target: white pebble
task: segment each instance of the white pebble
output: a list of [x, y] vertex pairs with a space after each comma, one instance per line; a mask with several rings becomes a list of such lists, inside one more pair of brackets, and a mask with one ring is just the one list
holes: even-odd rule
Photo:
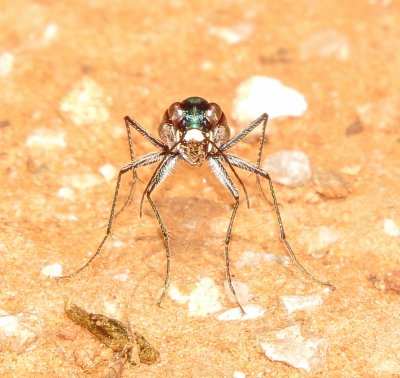
[[209, 314], [220, 310], [221, 308], [220, 299], [221, 295], [218, 287], [215, 283], [213, 279], [207, 277], [201, 279], [196, 285], [195, 289], [190, 293], [188, 300], [188, 305], [189, 315], [194, 316], [205, 316]]
[[183, 304], [187, 303], [188, 299], [188, 296], [181, 293], [179, 289], [176, 285], [172, 284], [171, 284], [168, 290], [168, 294], [172, 300], [173, 300], [181, 304]]
[[129, 280], [129, 270], [125, 271], [127, 272], [116, 274], [114, 275], [114, 279], [121, 282], [125, 282]]
[[4, 77], [10, 74], [13, 68], [14, 60], [14, 55], [9, 52], [5, 51], [0, 56], [0, 77]]
[[239, 307], [235, 308], [233, 308], [224, 312], [217, 317], [218, 320], [228, 321], [237, 320], [249, 320], [254, 319], [260, 317], [264, 315], [266, 311], [266, 309], [261, 306], [257, 305], [244, 305], [243, 308], [245, 312], [245, 315], [242, 315], [242, 314]]
[[300, 151], [280, 151], [269, 156], [264, 162], [262, 166], [270, 175], [273, 181], [277, 182], [283, 185], [294, 186], [298, 186], [306, 184], [311, 180], [312, 172], [310, 162], [306, 154]]
[[290, 261], [289, 257], [283, 255], [267, 253], [254, 252], [250, 251], [245, 251], [247, 252], [242, 253], [236, 263], [236, 267], [240, 269], [246, 266], [256, 266], [260, 265], [264, 262], [270, 264], [280, 264], [286, 266], [290, 265]]
[[310, 308], [322, 305], [324, 300], [319, 296], [298, 296], [281, 296], [280, 298], [282, 302], [286, 308], [289, 314], [293, 313], [293, 312]]
[[80, 82], [76, 83], [74, 87], [68, 95], [63, 100], [60, 106], [60, 110], [68, 114], [75, 125], [80, 126], [93, 123], [97, 128], [99, 123], [109, 120], [109, 112], [108, 107], [112, 104], [112, 100], [100, 86], [92, 79], [85, 77]]
[[210, 33], [222, 39], [230, 44], [236, 44], [247, 39], [252, 34], [253, 30], [253, 26], [249, 24], [238, 24], [231, 27], [218, 27], [212, 26], [209, 30]]
[[84, 174], [79, 174], [67, 176], [62, 176], [61, 180], [64, 185], [70, 185], [75, 189], [81, 190], [85, 190], [100, 184], [104, 183], [104, 180], [102, 176], [98, 174], [90, 173], [82, 173]]
[[302, 244], [307, 245], [310, 253], [323, 252], [329, 249], [329, 247], [339, 239], [339, 234], [337, 230], [331, 227], [325, 226], [321, 226], [319, 227], [306, 228], [301, 232], [300, 240]]
[[233, 378], [244, 378], [246, 377], [245, 373], [244, 373], [240, 371], [235, 371], [233, 374]]
[[[237, 297], [242, 306], [249, 302], [249, 289], [247, 285], [240, 282], [234, 281], [232, 281], [232, 285], [235, 291]], [[224, 284], [225, 292], [229, 299], [232, 303], [236, 303], [235, 299], [229, 286], [229, 285], [228, 281], [225, 281]]]
[[62, 221], [70, 221], [75, 222], [79, 220], [78, 216], [75, 214], [63, 214], [57, 213], [59, 214], [55, 214], [56, 218]]
[[106, 181], [111, 181], [115, 178], [118, 173], [118, 170], [111, 164], [106, 164], [101, 167], [100, 166], [99, 172], [102, 174]]
[[350, 51], [350, 44], [347, 36], [333, 29], [327, 29], [312, 34], [300, 43], [299, 50], [300, 57], [303, 61], [311, 58], [318, 57], [335, 58], [340, 61], [346, 61], [349, 59]]
[[58, 277], [62, 275], [62, 265], [58, 263], [53, 263], [55, 264], [48, 265], [42, 268], [41, 270], [41, 274], [45, 276], [54, 277]]
[[203, 61], [200, 65], [200, 69], [204, 71], [209, 71], [214, 68], [214, 64], [213, 62], [209, 60], [207, 60]]
[[244, 124], [247, 124], [265, 113], [269, 114], [269, 119], [285, 116], [301, 116], [307, 109], [307, 103], [303, 95], [294, 89], [286, 86], [276, 79], [264, 76], [254, 76], [240, 84], [236, 91], [236, 97], [234, 101], [233, 116], [236, 120]]
[[58, 34], [59, 29], [57, 24], [55, 23], [51, 23], [47, 25], [44, 31], [42, 38], [44, 43], [46, 43], [50, 42], [56, 38]]
[[68, 187], [63, 187], [58, 190], [57, 195], [61, 198], [69, 200], [74, 200], [75, 196], [75, 193], [73, 189]]
[[391, 219], [385, 219], [383, 229], [384, 227], [384, 232], [388, 235], [394, 237], [396, 237], [400, 235], [400, 230], [396, 223]]
[[40, 321], [34, 314], [21, 313], [14, 315], [9, 314], [8, 311], [0, 310], [0, 351], [7, 351], [19, 354], [33, 350], [36, 346], [36, 341], [38, 340], [39, 336], [43, 329]]
[[304, 338], [301, 333], [301, 329], [299, 325], [295, 325], [286, 328], [276, 333], [275, 337], [269, 339], [267, 342], [261, 343], [261, 345], [267, 357], [273, 361], [282, 361], [296, 368], [305, 369], [308, 373], [317, 370], [321, 365], [325, 363], [328, 345], [328, 341], [324, 338], [316, 337]]
[[111, 315], [115, 315], [119, 314], [119, 310], [115, 302], [113, 302], [105, 301], [103, 307], [104, 305], [104, 310], [107, 314]]
[[26, 146], [29, 147], [43, 148], [47, 149], [56, 148], [66, 148], [65, 135], [63, 132], [55, 130], [44, 128], [38, 128], [33, 131], [26, 139]]

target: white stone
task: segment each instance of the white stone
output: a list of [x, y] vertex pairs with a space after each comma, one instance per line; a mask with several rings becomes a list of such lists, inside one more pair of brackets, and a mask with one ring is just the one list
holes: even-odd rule
[[205, 71], [209, 71], [214, 68], [214, 64], [213, 62], [209, 60], [206, 60], [202, 62], [200, 66], [201, 70]]
[[99, 168], [99, 172], [102, 174], [106, 181], [111, 181], [117, 176], [118, 172], [118, 170], [111, 164], [106, 164]]
[[316, 57], [335, 58], [340, 61], [346, 61], [349, 59], [350, 51], [350, 44], [347, 36], [333, 29], [327, 29], [312, 33], [305, 40], [300, 43], [299, 48], [300, 59], [305, 60]]
[[242, 268], [246, 266], [258, 266], [263, 263], [274, 264], [280, 264], [286, 266], [290, 265], [290, 258], [286, 256], [277, 254], [257, 252], [247, 251], [242, 253], [235, 265], [238, 269]]
[[58, 263], [53, 263], [55, 264], [48, 265], [42, 268], [41, 270], [41, 274], [45, 276], [54, 277], [58, 277], [62, 275], [62, 265]]
[[383, 228], [385, 233], [390, 236], [395, 237], [396, 237], [400, 235], [400, 230], [396, 223], [391, 219], [390, 220], [389, 218], [384, 220], [384, 224]]
[[237, 24], [231, 27], [220, 27], [212, 26], [209, 30], [210, 33], [220, 38], [230, 44], [236, 44], [249, 38], [253, 31], [253, 26], [249, 24], [240, 23], [242, 24]]
[[280, 151], [271, 155], [263, 162], [262, 166], [270, 175], [273, 181], [277, 182], [283, 185], [296, 186], [304, 185], [310, 181], [312, 176], [312, 172], [310, 162], [306, 154], [300, 151], [292, 150], [294, 151]]
[[10, 351], [19, 354], [33, 350], [36, 346], [36, 342], [38, 339], [38, 335], [42, 330], [42, 325], [37, 317], [31, 314], [21, 313], [14, 315], [9, 314], [8, 311], [0, 310], [0, 351]]
[[26, 139], [26, 146], [32, 148], [32, 147], [39, 148], [49, 149], [54, 148], [66, 148], [65, 135], [63, 132], [55, 130], [44, 128], [38, 128], [33, 131]]
[[74, 200], [75, 198], [75, 193], [73, 189], [69, 187], [63, 187], [59, 189], [57, 193], [58, 196], [64, 199], [70, 200]]
[[56, 38], [58, 34], [59, 29], [57, 24], [55, 23], [51, 23], [46, 26], [46, 27], [43, 34], [43, 42], [46, 43], [50, 42]]
[[323, 304], [323, 299], [319, 296], [305, 296], [295, 295], [293, 296], [281, 296], [280, 298], [282, 302], [286, 308], [289, 314], [290, 314], [296, 311], [303, 310], [314, 307], [319, 306]]
[[7, 51], [4, 51], [0, 56], [0, 77], [4, 77], [8, 75], [12, 72], [13, 67], [15, 58], [14, 59], [14, 55]]
[[168, 294], [172, 300], [173, 300], [181, 304], [183, 304], [187, 303], [188, 299], [188, 296], [183, 294], [176, 285], [172, 284], [171, 284], [168, 290]]
[[188, 298], [188, 305], [189, 315], [194, 316], [205, 316], [211, 313], [218, 311], [222, 308], [220, 301], [221, 294], [218, 287], [215, 283], [213, 279], [206, 277], [200, 280], [196, 285], [195, 289], [191, 292]]
[[248, 124], [266, 112], [270, 119], [286, 116], [302, 116], [307, 109], [307, 103], [303, 95], [299, 92], [283, 84], [278, 80], [274, 78], [263, 76], [252, 76], [251, 78], [241, 83], [236, 91], [236, 97], [234, 101], [233, 112], [233, 117], [239, 122], [243, 124]]
[[245, 315], [242, 315], [242, 314], [239, 307], [233, 308], [224, 312], [217, 317], [218, 320], [226, 321], [239, 320], [249, 320], [257, 318], [263, 316], [267, 310], [263, 307], [258, 305], [244, 305], [243, 308], [245, 312]]
[[100, 86], [91, 78], [86, 77], [76, 84], [71, 91], [62, 101], [60, 105], [61, 111], [67, 113], [75, 125], [80, 126], [94, 123], [94, 127], [101, 123], [107, 121], [109, 118], [109, 112], [108, 107], [112, 104], [112, 100]]
[[78, 216], [75, 214], [64, 214], [59, 213], [55, 214], [56, 218], [62, 221], [70, 221], [74, 222], [79, 220]]
[[233, 378], [244, 378], [246, 377], [245, 373], [244, 373], [240, 371], [235, 371], [233, 374]]
[[328, 345], [328, 341], [324, 338], [316, 337], [304, 338], [301, 333], [301, 329], [299, 325], [295, 325], [286, 328], [276, 333], [274, 337], [263, 343], [261, 345], [267, 357], [273, 361], [282, 361], [296, 368], [300, 368], [310, 372], [317, 370], [325, 362]]
[[121, 282], [125, 282], [129, 280], [129, 270], [126, 271], [122, 273], [116, 274], [114, 275], [114, 279]]
[[103, 306], [106, 313], [110, 315], [114, 315], [114, 316], [118, 314], [119, 312], [119, 310], [115, 302], [113, 302], [105, 301]]
[[104, 179], [100, 174], [90, 173], [83, 173], [79, 174], [67, 176], [63, 176], [61, 180], [64, 185], [69, 185], [76, 189], [81, 190], [85, 190], [100, 184], [104, 184]]
[[291, 262], [291, 259], [287, 256], [276, 254], [264, 253], [263, 256], [263, 261], [270, 264], [279, 264], [284, 266], [288, 266]]

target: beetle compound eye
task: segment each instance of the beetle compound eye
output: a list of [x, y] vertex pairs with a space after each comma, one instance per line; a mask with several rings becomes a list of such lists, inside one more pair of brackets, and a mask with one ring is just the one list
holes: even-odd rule
[[222, 111], [220, 107], [215, 103], [211, 103], [208, 109], [205, 113], [205, 117], [207, 120], [211, 125], [211, 126], [215, 126], [218, 122], [220, 119], [222, 115]]
[[177, 102], [176, 102], [171, 105], [170, 106], [168, 110], [168, 114], [170, 118], [174, 125], [176, 125], [183, 119], [184, 113], [181, 107], [181, 103]]

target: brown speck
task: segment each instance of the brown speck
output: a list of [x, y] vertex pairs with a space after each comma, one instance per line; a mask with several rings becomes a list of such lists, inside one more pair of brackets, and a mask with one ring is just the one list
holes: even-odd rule
[[1, 120], [0, 121], [0, 128], [4, 128], [8, 126], [10, 126], [10, 124], [11, 124], [9, 120], [5, 119]]
[[385, 281], [386, 287], [389, 291], [390, 290], [397, 292], [399, 295], [400, 293], [400, 270], [395, 270], [387, 273], [386, 273], [384, 281]]
[[65, 340], [75, 341], [77, 335], [77, 331], [67, 328], [62, 329], [58, 330], [57, 335], [60, 339]]
[[316, 191], [325, 197], [330, 198], [345, 198], [348, 194], [348, 185], [341, 175], [333, 171], [317, 170], [314, 176], [314, 182], [316, 185]]
[[346, 135], [348, 136], [357, 134], [361, 133], [364, 129], [362, 123], [358, 120], [349, 125], [346, 129]]

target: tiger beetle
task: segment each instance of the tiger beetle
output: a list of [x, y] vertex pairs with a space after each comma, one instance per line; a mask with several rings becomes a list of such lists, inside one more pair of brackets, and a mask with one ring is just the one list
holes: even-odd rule
[[[93, 256], [79, 269], [71, 274], [59, 277], [61, 279], [73, 277], [87, 267], [102, 250], [107, 239], [112, 233], [112, 226], [114, 220], [131, 200], [133, 188], [136, 181], [136, 169], [145, 166], [158, 163], [156, 168], [143, 193], [140, 205], [140, 215], [141, 217], [144, 198], [146, 195], [158, 222], [163, 236], [167, 258], [166, 273], [162, 293], [158, 302], [159, 307], [170, 282], [170, 247], [168, 231], [154, 202], [151, 197], [152, 192], [162, 181], [168, 177], [179, 161], [184, 160], [192, 167], [199, 167], [206, 161], [217, 178], [221, 183], [231, 194], [235, 201], [226, 234], [225, 241], [225, 255], [226, 277], [233, 296], [242, 313], [245, 313], [236, 295], [231, 279], [229, 255], [229, 248], [233, 225], [239, 204], [239, 192], [228, 173], [227, 167], [236, 178], [243, 189], [246, 197], [248, 208], [249, 204], [246, 189], [235, 168], [243, 170], [256, 174], [259, 187], [262, 191], [260, 177], [268, 180], [269, 188], [272, 196], [273, 204], [279, 226], [280, 238], [286, 248], [291, 259], [305, 275], [318, 284], [328, 286], [335, 290], [334, 285], [329, 282], [323, 282], [315, 277], [300, 263], [286, 238], [285, 232], [271, 178], [267, 172], [260, 167], [268, 115], [264, 113], [236, 136], [230, 138], [230, 129], [225, 115], [218, 104], [211, 102], [199, 97], [190, 97], [181, 102], [174, 102], [165, 112], [158, 131], [161, 140], [156, 138], [128, 116], [124, 117], [128, 138], [131, 161], [120, 169], [118, 176], [106, 233], [102, 241]], [[257, 165], [252, 164], [244, 159], [226, 152], [261, 124], [262, 130], [258, 153]], [[131, 134], [132, 127], [161, 151], [147, 154], [135, 160]], [[130, 171], [132, 172], [133, 180], [129, 195], [119, 212], [115, 213], [122, 175]]]

